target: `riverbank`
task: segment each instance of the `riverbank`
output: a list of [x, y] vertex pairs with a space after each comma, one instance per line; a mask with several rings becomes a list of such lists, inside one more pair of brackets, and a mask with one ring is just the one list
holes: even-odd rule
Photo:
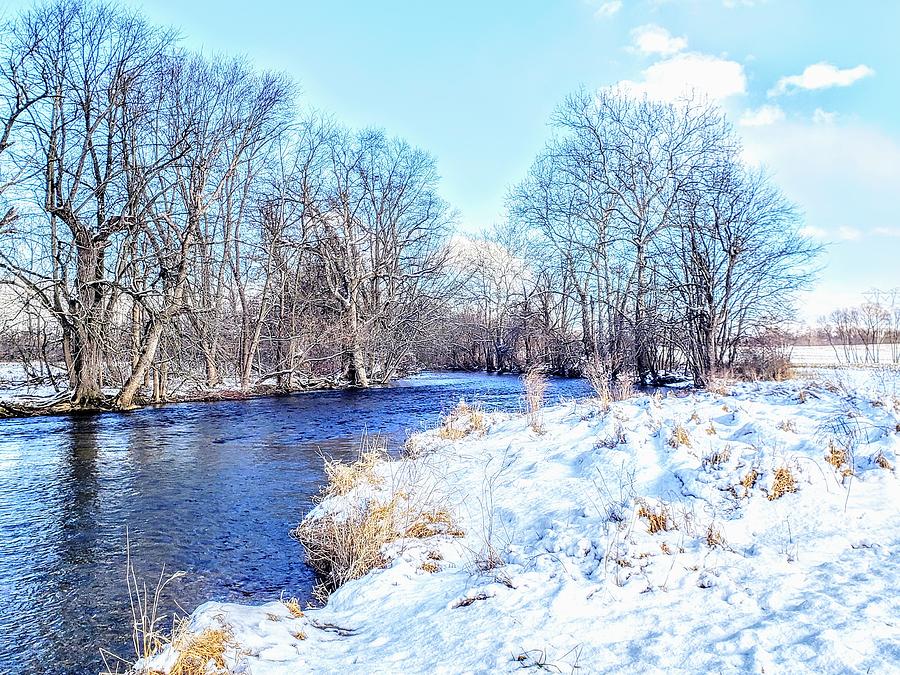
[[[376, 568], [334, 590], [324, 607], [302, 611], [295, 605], [276, 602], [256, 607], [216, 603], [201, 605], [190, 618], [191, 635], [221, 635], [221, 663], [234, 672], [489, 672], [532, 666], [558, 671], [880, 672], [900, 660], [900, 570], [893, 561], [900, 552], [900, 522], [897, 460], [900, 453], [900, 383], [896, 377], [870, 378], [856, 372], [838, 379], [733, 385], [719, 391], [635, 397], [608, 405], [595, 400], [567, 403], [543, 410], [539, 418], [465, 411], [450, 425], [412, 437], [403, 460], [372, 462], [348, 471], [303, 523], [333, 525], [332, 532], [349, 533], [339, 523], [386, 516], [394, 530]], [[171, 646], [140, 667], [168, 672], [179, 655]]]
[[[79, 414], [89, 415], [110, 412], [126, 412], [112, 404], [116, 390], [110, 389], [105, 392], [109, 397], [109, 405], [83, 406], [72, 406], [70, 391], [57, 391], [49, 382], [33, 383], [28, 381], [20, 365], [11, 363], [0, 363], [0, 419]], [[351, 388], [347, 383], [329, 379], [319, 379], [288, 390], [267, 384], [243, 391], [236, 382], [225, 382], [215, 388], [181, 383], [163, 401], [155, 401], [145, 396], [139, 396], [131, 410], [152, 406], [160, 406], [185, 403], [249, 400], [267, 397], [289, 396], [295, 394], [314, 391], [342, 390]], [[60, 368], [60, 377], [64, 376]]]

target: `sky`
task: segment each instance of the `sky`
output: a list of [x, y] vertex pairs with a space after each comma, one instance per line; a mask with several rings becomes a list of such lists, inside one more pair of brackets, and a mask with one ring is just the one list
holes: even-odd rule
[[[598, 88], [621, 84], [658, 99], [673, 98], [688, 88], [706, 94], [720, 104], [743, 139], [748, 161], [766, 166], [775, 181], [803, 213], [805, 232], [827, 246], [819, 282], [801, 301], [801, 315], [809, 321], [838, 306], [859, 303], [870, 288], [900, 288], [900, 39], [900, 3], [893, 0], [475, 0], [430, 1], [298, 0], [294, 2], [201, 0], [124, 1], [155, 22], [179, 29], [185, 46], [209, 53], [244, 54], [261, 68], [288, 72], [299, 84], [301, 105], [325, 111], [349, 126], [377, 126], [431, 152], [438, 161], [444, 197], [460, 211], [460, 228], [474, 233], [502, 220], [506, 191], [522, 178], [550, 133], [548, 122], [555, 107], [578, 87]], [[31, 3], [6, 2], [7, 13]]]

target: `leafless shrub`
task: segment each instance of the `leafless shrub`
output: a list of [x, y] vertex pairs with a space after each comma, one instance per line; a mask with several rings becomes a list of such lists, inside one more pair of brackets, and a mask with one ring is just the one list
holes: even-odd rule
[[772, 380], [781, 381], [796, 378], [796, 372], [792, 366], [785, 345], [778, 340], [783, 338], [775, 337], [763, 337], [757, 340], [755, 344], [748, 347], [744, 352], [741, 359], [733, 366], [732, 373], [739, 379], [750, 381]]

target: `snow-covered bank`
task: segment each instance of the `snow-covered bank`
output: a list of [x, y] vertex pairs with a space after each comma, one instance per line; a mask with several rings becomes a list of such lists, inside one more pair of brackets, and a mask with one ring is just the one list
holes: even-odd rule
[[[856, 378], [851, 384], [803, 381], [735, 385], [729, 395], [706, 393], [638, 397], [606, 407], [595, 401], [573, 402], [544, 410], [538, 434], [523, 416], [490, 415], [484, 428], [454, 440], [435, 430], [412, 438], [410, 458], [380, 464], [347, 493], [326, 499], [308, 518], [347, 513], [364, 503], [388, 504], [400, 494], [447, 509], [464, 535], [397, 540], [384, 551], [388, 564], [336, 590], [325, 607], [297, 616], [282, 602], [253, 607], [207, 602], [191, 618], [194, 630], [225, 627], [233, 640], [224, 660], [235, 672], [270, 673], [317, 672], [502, 672], [539, 664], [558, 672], [670, 672], [887, 672], [900, 663], [900, 491], [896, 470], [900, 444], [900, 404], [897, 381], [863, 382]], [[163, 669], [174, 661], [171, 649], [146, 666]]]

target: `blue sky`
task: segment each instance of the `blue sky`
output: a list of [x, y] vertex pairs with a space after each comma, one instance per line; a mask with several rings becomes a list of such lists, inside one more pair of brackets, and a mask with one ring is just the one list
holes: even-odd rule
[[802, 208], [808, 232], [829, 245], [821, 281], [804, 302], [804, 315], [810, 318], [834, 306], [857, 301], [869, 287], [900, 288], [900, 113], [900, 49], [895, 31], [900, 24], [900, 3], [891, 0], [860, 2], [795, 0], [552, 0], [419, 2], [371, 1], [231, 2], [153, 0], [130, 3], [156, 22], [178, 27], [187, 46], [205, 51], [247, 55], [261, 67], [287, 71], [300, 83], [302, 103], [331, 113], [346, 125], [377, 125], [431, 151], [439, 161], [444, 195], [461, 213], [461, 227], [474, 232], [501, 219], [506, 189], [521, 178], [547, 136], [549, 115], [566, 94], [583, 85], [594, 88], [625, 81], [637, 90], [665, 99], [687, 86], [709, 93], [728, 113], [745, 142], [749, 160], [765, 164], [788, 196]]

